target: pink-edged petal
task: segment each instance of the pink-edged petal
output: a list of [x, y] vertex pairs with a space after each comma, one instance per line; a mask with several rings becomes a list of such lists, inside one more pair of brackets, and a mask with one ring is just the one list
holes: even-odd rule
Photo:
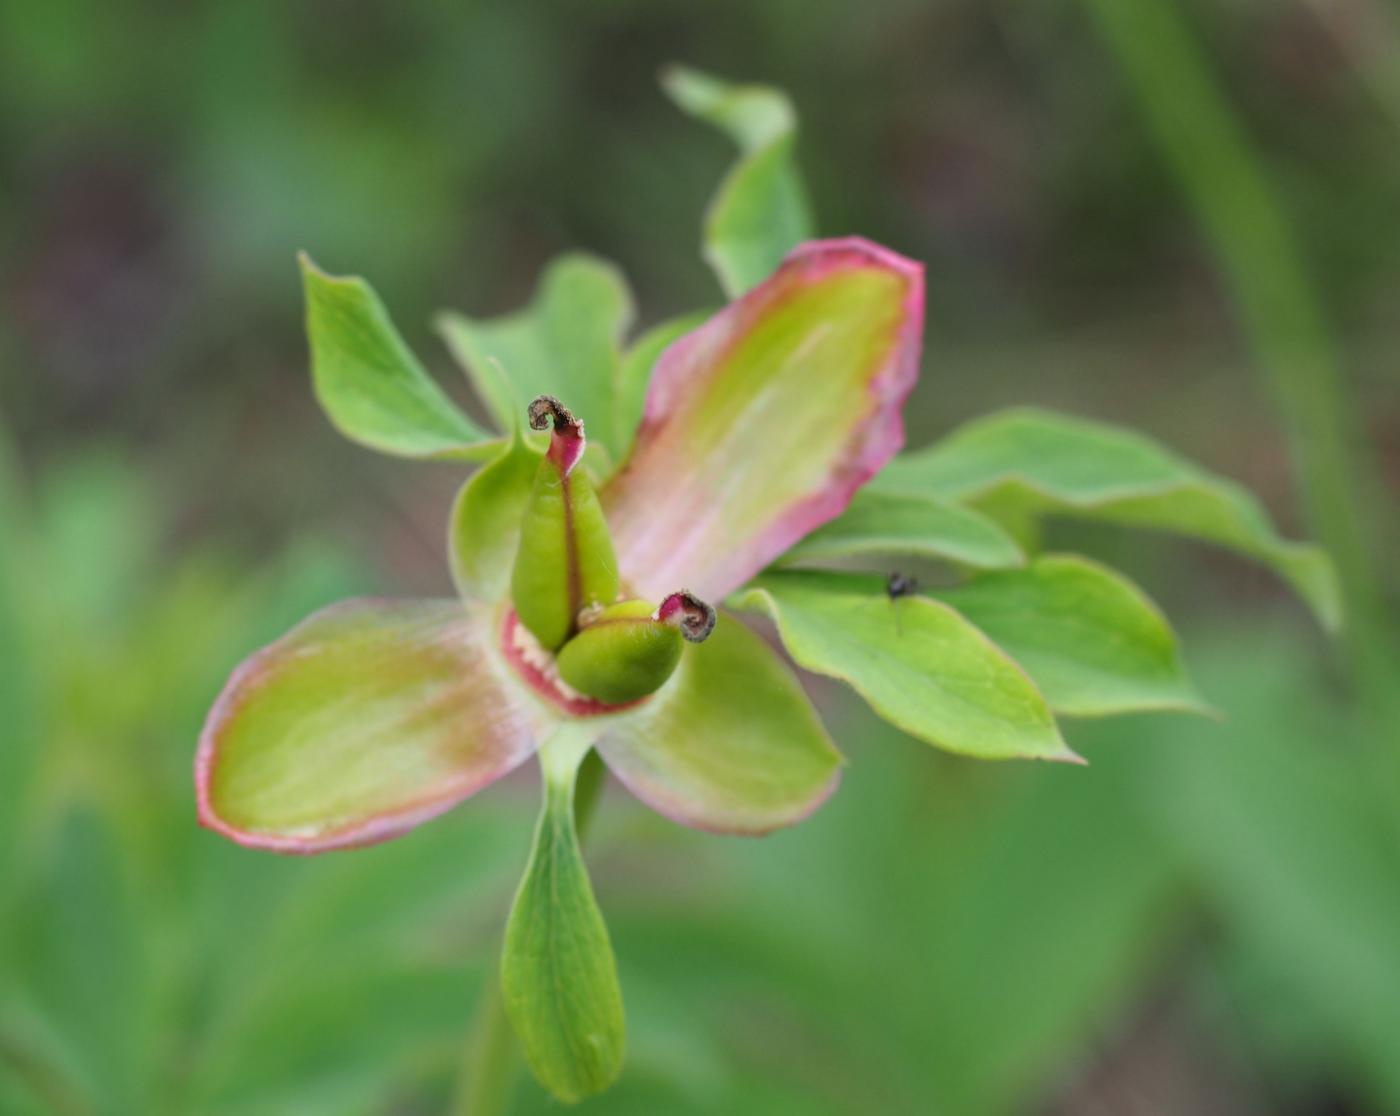
[[842, 760], [796, 677], [771, 647], [732, 616], [723, 615], [705, 643], [687, 646], [678, 671], [661, 691], [609, 725], [596, 746], [611, 770], [632, 793], [659, 813], [682, 824], [715, 832], [757, 835], [798, 822], [814, 811], [836, 789]]
[[635, 450], [603, 495], [624, 580], [638, 596], [659, 597], [679, 584], [710, 600], [722, 598], [819, 525], [842, 513], [852, 496], [903, 445], [902, 405], [917, 379], [923, 319], [922, 266], [865, 240], [852, 238], [806, 243], [794, 251], [768, 280], [668, 348], [656, 365]]
[[530, 756], [553, 722], [547, 711], [517, 684], [496, 648], [493, 617], [467, 612], [459, 601], [400, 601], [355, 598], [322, 610], [238, 666], [210, 713], [200, 739], [195, 768], [199, 821], [242, 845], [292, 853], [308, 853], [370, 844], [396, 836], [444, 811], [504, 775]]

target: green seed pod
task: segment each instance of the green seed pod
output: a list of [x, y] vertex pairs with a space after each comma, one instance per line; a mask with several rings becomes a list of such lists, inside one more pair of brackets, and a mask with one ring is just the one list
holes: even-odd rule
[[547, 650], [556, 650], [577, 630], [578, 616], [585, 609], [615, 602], [619, 589], [616, 556], [597, 494], [583, 469], [575, 469], [585, 447], [584, 426], [555, 398], [542, 395], [531, 404], [528, 413], [532, 429], [544, 430], [554, 421], [550, 448], [539, 466], [524, 517], [511, 583], [514, 606], [521, 623]]
[[627, 600], [602, 610], [558, 653], [557, 664], [561, 679], [579, 693], [610, 705], [634, 701], [656, 691], [671, 676], [680, 660], [684, 640], [700, 642], [710, 634], [716, 621], [713, 608], [684, 591], [669, 595], [657, 608], [643, 600]]

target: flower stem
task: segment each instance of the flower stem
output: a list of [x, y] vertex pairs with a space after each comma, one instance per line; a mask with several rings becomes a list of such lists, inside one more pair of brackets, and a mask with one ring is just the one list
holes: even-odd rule
[[[503, 1116], [508, 1112], [521, 1060], [510, 1022], [505, 1012], [498, 967], [492, 964], [484, 983], [468, 1038], [468, 1047], [457, 1085], [452, 1111], [457, 1116]], [[606, 775], [606, 769], [595, 751], [589, 751], [577, 774], [574, 807], [575, 825], [580, 844], [584, 842]]]

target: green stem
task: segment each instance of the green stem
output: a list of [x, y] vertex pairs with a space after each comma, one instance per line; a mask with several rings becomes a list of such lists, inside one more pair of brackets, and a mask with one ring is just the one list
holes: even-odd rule
[[[498, 967], [494, 965], [489, 970], [469, 1033], [467, 1053], [458, 1082], [452, 1112], [457, 1116], [501, 1116], [508, 1112], [521, 1060], [512, 1028], [505, 1012]], [[606, 776], [606, 768], [595, 751], [589, 751], [577, 774], [574, 805], [575, 825], [580, 844], [584, 843]]]
[[[1244, 333], [1271, 388], [1293, 445], [1312, 529], [1336, 562], [1346, 605], [1346, 649], [1355, 673], [1357, 690], [1377, 728], [1373, 739], [1388, 739], [1383, 726], [1400, 720], [1400, 693], [1394, 688], [1394, 618], [1387, 615], [1385, 587], [1375, 555], [1390, 552], [1387, 539], [1379, 538], [1387, 519], [1371, 454], [1345, 382], [1317, 292], [1310, 281], [1284, 209], [1270, 183], [1266, 169], [1214, 75], [1210, 71], [1178, 6], [1165, 0], [1083, 0], [1086, 8], [1121, 66], [1162, 155], [1194, 211], [1226, 281]], [[1388, 746], [1376, 758], [1391, 779], [1400, 777], [1400, 752]]]

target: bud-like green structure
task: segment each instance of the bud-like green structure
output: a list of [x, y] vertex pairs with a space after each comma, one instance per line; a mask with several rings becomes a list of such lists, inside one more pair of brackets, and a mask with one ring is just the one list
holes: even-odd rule
[[612, 604], [619, 594], [617, 563], [604, 515], [594, 487], [584, 471], [576, 468], [585, 448], [584, 426], [553, 396], [540, 396], [528, 408], [530, 426], [539, 431], [554, 425], [550, 447], [539, 467], [524, 517], [511, 585], [515, 610], [520, 622], [547, 650], [556, 651], [577, 629], [580, 611]]
[[590, 617], [583, 629], [560, 650], [557, 661], [560, 678], [577, 692], [608, 704], [623, 704], [655, 692], [671, 676], [680, 660], [684, 641], [701, 642], [714, 630], [715, 614], [711, 607], [685, 591], [672, 594], [656, 607], [643, 600], [630, 600], [615, 604]]

